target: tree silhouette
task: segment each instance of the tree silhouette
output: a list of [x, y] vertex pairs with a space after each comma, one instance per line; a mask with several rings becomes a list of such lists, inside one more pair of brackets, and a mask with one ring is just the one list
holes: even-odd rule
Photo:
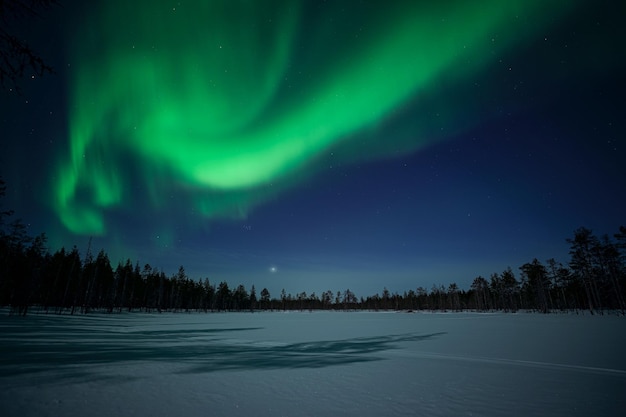
[[589, 229], [582, 227], [574, 231], [574, 238], [566, 241], [571, 244], [570, 253], [571, 257], [570, 266], [575, 276], [582, 284], [585, 291], [587, 305], [591, 313], [600, 305], [597, 283], [595, 279], [592, 247], [597, 245], [597, 239]]
[[261, 304], [263, 309], [266, 309], [271, 308], [270, 299], [270, 292], [266, 289], [268, 288], [263, 288], [260, 294], [261, 296]]
[[[89, 246], [83, 259], [75, 245], [70, 252], [62, 248], [51, 254], [46, 246], [46, 234], [31, 237], [21, 220], [5, 221], [13, 212], [4, 210], [0, 215], [0, 307], [10, 306], [10, 314], [26, 315], [33, 307], [45, 312], [70, 313], [141, 311], [233, 311], [255, 310], [257, 302], [256, 289], [252, 286], [250, 292], [240, 283], [232, 292], [227, 281], [222, 281], [217, 288], [207, 280], [195, 280], [187, 276], [183, 265], [170, 277], [146, 264], [142, 270], [129, 259], [112, 268], [108, 255], [102, 249], [94, 259]], [[622, 225], [612, 241], [607, 234], [598, 239], [588, 228], [578, 228], [573, 237], [565, 240], [570, 244], [569, 268], [553, 259], [548, 259], [545, 266], [537, 258], [521, 266], [520, 282], [516, 279], [511, 268], [491, 275], [490, 282], [481, 276], [474, 279], [468, 291], [461, 290], [457, 284], [434, 284], [430, 292], [422, 287], [399, 294], [384, 288], [382, 294], [359, 298], [351, 291], [324, 291], [319, 298], [313, 293], [300, 292], [294, 297], [283, 289], [279, 299], [272, 298], [266, 287], [260, 293], [260, 309], [271, 309], [279, 305], [285, 310], [323, 309], [346, 310], [427, 310], [439, 311], [472, 309], [479, 311], [493, 310], [516, 311], [521, 308], [547, 313], [555, 309], [589, 309], [593, 314], [609, 309], [626, 314], [625, 298], [626, 278], [626, 229]], [[6, 193], [6, 186], [0, 178], [0, 197]]]
[[526, 263], [520, 267], [522, 278], [524, 281], [524, 288], [532, 300], [532, 305], [535, 305], [541, 312], [546, 312], [553, 306], [549, 292], [550, 291], [548, 274], [546, 269], [536, 258], [530, 263]]
[[18, 80], [31, 71], [33, 75], [42, 76], [48, 73], [53, 73], [53, 69], [30, 47], [28, 43], [11, 32], [12, 25], [27, 18], [39, 17], [41, 11], [59, 3], [55, 0], [0, 0], [0, 84], [2, 88], [9, 91], [14, 90], [19, 91], [19, 85]]

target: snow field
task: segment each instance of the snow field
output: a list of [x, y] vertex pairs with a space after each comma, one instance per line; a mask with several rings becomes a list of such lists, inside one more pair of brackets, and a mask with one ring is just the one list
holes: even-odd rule
[[0, 316], [0, 416], [175, 416], [320, 416], [484, 416], [531, 415], [554, 416], [619, 416], [626, 407], [626, 359], [622, 351], [626, 341], [626, 321], [623, 317], [564, 314], [516, 314], [356, 312], [279, 312], [271, 313], [192, 313], [92, 315], [80, 316], [35, 315], [24, 317]]

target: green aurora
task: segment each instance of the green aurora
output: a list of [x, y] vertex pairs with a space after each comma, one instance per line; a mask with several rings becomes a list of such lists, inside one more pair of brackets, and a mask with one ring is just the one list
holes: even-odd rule
[[111, 232], [107, 218], [135, 208], [139, 199], [146, 210], [167, 214], [169, 204], [188, 204], [189, 212], [206, 219], [243, 218], [254, 207], [314, 176], [327, 166], [323, 162], [332, 152], [335, 163], [347, 163], [413, 152], [478, 122], [468, 100], [477, 100], [464, 85], [495, 59], [497, 53], [538, 35], [574, 4], [570, 1], [486, 0], [477, 7], [475, 2], [349, 2], [336, 2], [322, 7], [317, 1], [182, 1], [178, 3], [143, 1], [102, 1], [99, 7], [90, 6], [83, 22], [72, 30], [69, 129], [69, 152], [59, 157], [53, 188], [53, 206], [65, 227], [76, 235], [103, 235]]

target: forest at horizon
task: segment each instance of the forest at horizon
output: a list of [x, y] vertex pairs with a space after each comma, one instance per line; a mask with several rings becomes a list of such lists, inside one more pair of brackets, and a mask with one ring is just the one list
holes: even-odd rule
[[[188, 277], [183, 266], [171, 277], [147, 264], [142, 267], [128, 259], [114, 267], [103, 249], [95, 256], [89, 251], [82, 257], [75, 245], [70, 251], [62, 248], [51, 254], [46, 246], [46, 233], [33, 237], [29, 235], [23, 222], [17, 218], [7, 222], [14, 212], [5, 210], [0, 212], [0, 307], [9, 307], [11, 314], [25, 315], [34, 308], [39, 311], [70, 314], [97, 311], [114, 312], [129, 311], [244, 311], [267, 310], [358, 310], [507, 311], [532, 310], [546, 313], [555, 310], [588, 310], [593, 313], [611, 310], [626, 313], [626, 227], [621, 226], [611, 239], [607, 234], [599, 238], [584, 226], [576, 229], [572, 238], [568, 238], [570, 259], [566, 266], [552, 258], [543, 263], [536, 258], [520, 266], [517, 276], [510, 266], [500, 273], [494, 272], [489, 278], [477, 276], [468, 289], [462, 289], [455, 283], [435, 285], [429, 290], [423, 287], [392, 293], [384, 287], [380, 295], [358, 296], [348, 289], [339, 291], [327, 290], [319, 294], [303, 292], [293, 295], [282, 290], [279, 296], [272, 296], [265, 287], [258, 294], [254, 284], [249, 290], [240, 284], [232, 289], [228, 282], [211, 283], [208, 278], [198, 280]], [[4, 195], [6, 186], [0, 178], [0, 197]]]

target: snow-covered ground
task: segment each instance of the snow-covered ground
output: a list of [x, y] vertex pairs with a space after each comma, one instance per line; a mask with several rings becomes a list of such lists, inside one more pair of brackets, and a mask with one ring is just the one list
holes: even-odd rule
[[0, 316], [0, 416], [27, 416], [346, 416], [623, 416], [626, 412], [626, 317], [565, 314], [514, 314], [354, 312], [168, 314], [58, 315]]

